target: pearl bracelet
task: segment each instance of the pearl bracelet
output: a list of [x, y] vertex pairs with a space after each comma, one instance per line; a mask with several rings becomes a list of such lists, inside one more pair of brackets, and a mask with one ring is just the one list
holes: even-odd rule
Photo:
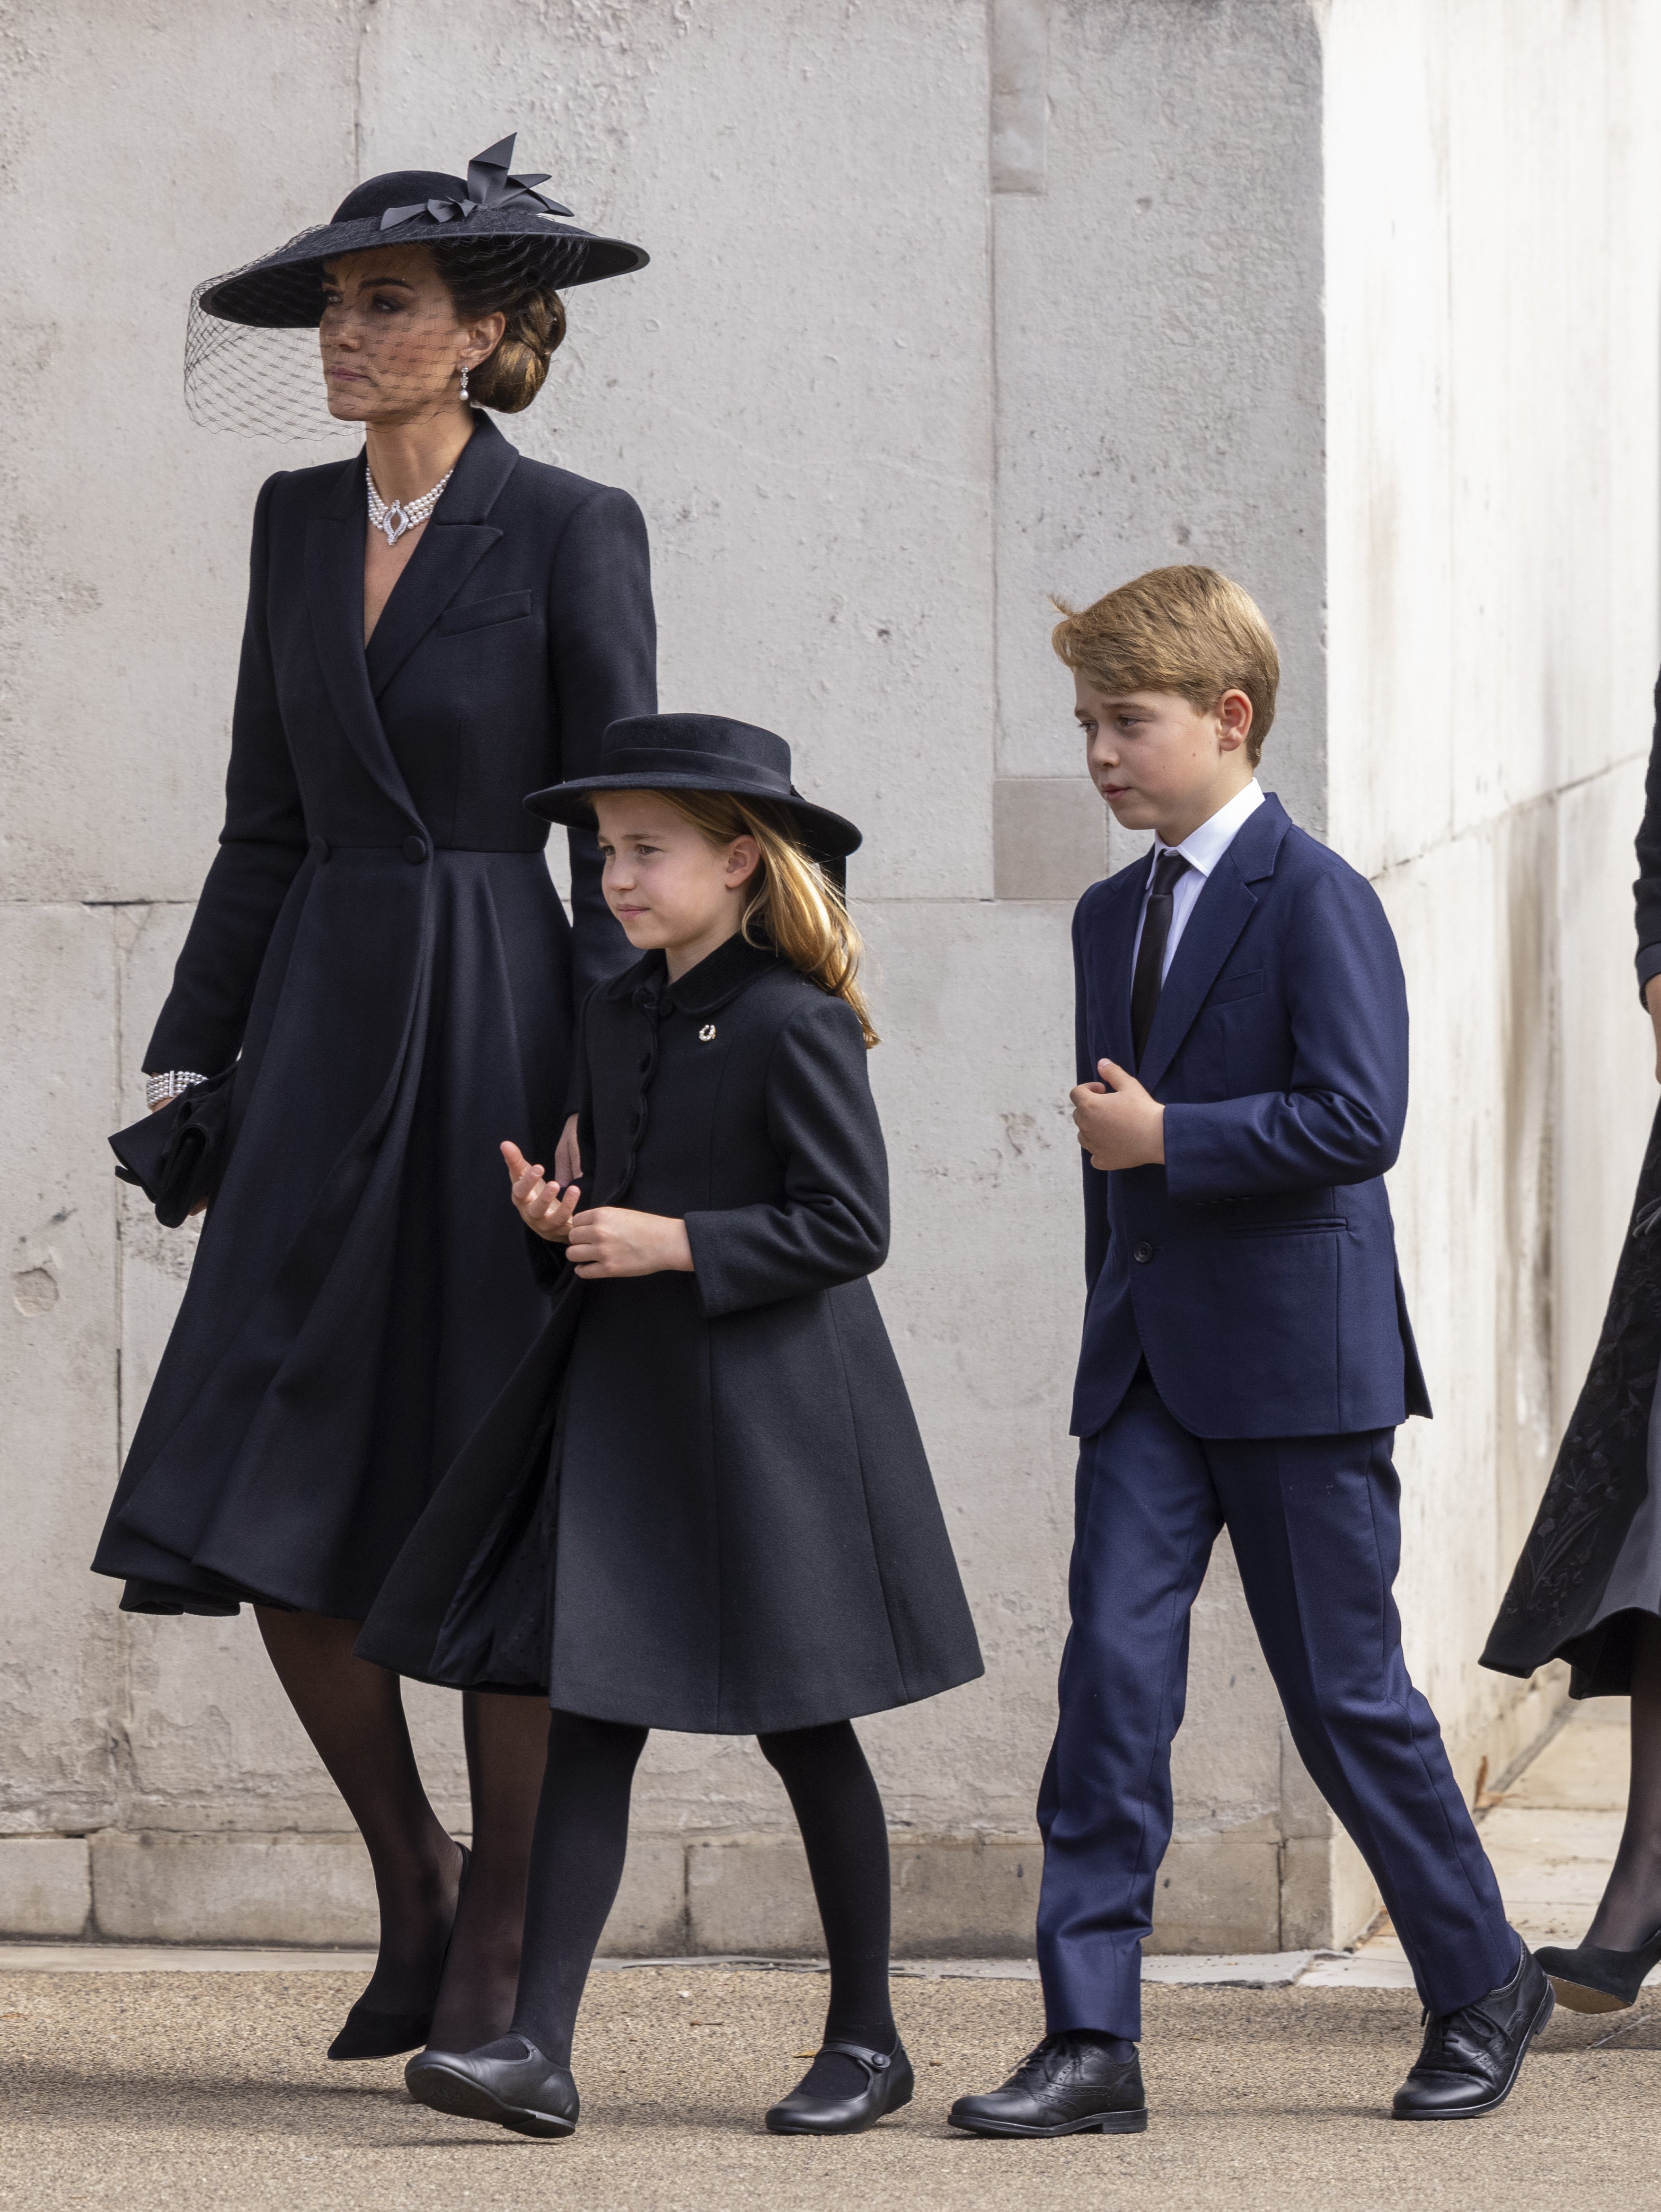
[[148, 1075], [145, 1079], [146, 1107], [153, 1108], [182, 1095], [191, 1088], [202, 1084], [207, 1079], [203, 1074], [187, 1071], [173, 1071]]

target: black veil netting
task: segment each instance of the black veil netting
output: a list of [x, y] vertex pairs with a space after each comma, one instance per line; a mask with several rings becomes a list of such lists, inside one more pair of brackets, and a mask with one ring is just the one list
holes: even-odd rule
[[[332, 428], [358, 437], [362, 424], [331, 416], [319, 349], [325, 260], [344, 250], [332, 241], [343, 227], [337, 222], [300, 233], [277, 253], [198, 285], [191, 296], [186, 340], [183, 388], [192, 421], [210, 430], [312, 441]], [[400, 235], [389, 242], [427, 245], [462, 301], [500, 295], [500, 305], [532, 289], [552, 292], [593, 279], [585, 267], [599, 241], [580, 237], [500, 235], [458, 240]], [[414, 350], [433, 347], [432, 337], [398, 331], [394, 322], [375, 349], [381, 373], [396, 375], [401, 364], [415, 369]], [[488, 392], [472, 395], [490, 404]]]
[[[465, 179], [430, 170], [389, 172], [355, 187], [328, 222], [301, 232], [276, 251], [196, 288], [189, 305], [185, 362], [185, 399], [193, 420], [209, 428], [308, 440], [332, 425], [317, 333], [324, 312], [324, 267], [346, 255], [417, 245], [431, 252], [451, 289], [459, 320], [501, 309], [508, 315], [508, 331], [478, 399], [514, 411], [528, 396], [523, 375], [508, 374], [509, 348], [515, 348], [521, 370], [526, 344], [545, 356], [563, 330], [563, 308], [550, 318], [545, 295], [638, 270], [649, 258], [642, 248], [577, 227], [569, 210], [536, 190], [547, 177], [512, 173], [512, 134], [471, 160]], [[372, 380], [393, 389], [405, 374], [422, 391], [431, 388], [436, 349], [455, 343], [438, 333], [432, 317], [363, 314], [356, 324]]]

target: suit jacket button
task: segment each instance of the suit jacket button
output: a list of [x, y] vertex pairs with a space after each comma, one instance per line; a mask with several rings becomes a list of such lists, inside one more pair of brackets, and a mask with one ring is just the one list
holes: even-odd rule
[[326, 863], [330, 856], [330, 847], [327, 839], [319, 834], [313, 838], [310, 848], [312, 856], [319, 866]]
[[1154, 1255], [1155, 1248], [1152, 1243], [1146, 1242], [1140, 1242], [1133, 1248], [1132, 1257], [1137, 1263], [1147, 1263]]
[[425, 861], [428, 856], [428, 848], [426, 841], [418, 836], [412, 835], [404, 841], [401, 849], [404, 857], [411, 865], [418, 865]]

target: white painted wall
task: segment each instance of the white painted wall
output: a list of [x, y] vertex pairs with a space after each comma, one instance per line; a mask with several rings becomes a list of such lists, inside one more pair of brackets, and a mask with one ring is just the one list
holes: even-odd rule
[[1402, 942], [1414, 1015], [1414, 1108], [1394, 1190], [1407, 1283], [1438, 1418], [1403, 1437], [1405, 1565], [1400, 1589], [1410, 1661], [1471, 1769], [1481, 1748], [1503, 1749], [1516, 1686], [1474, 1668], [1595, 1342], [1656, 1097], [1650, 1030], [1634, 987], [1630, 889], [1658, 647], [1658, 309], [1661, 303], [1661, 143], [1652, 123], [1661, 72], [1661, 14], [1641, 0], [1336, 1], [1324, 16], [1328, 442], [1329, 826], [1333, 842], [1378, 880]]
[[[1031, 1804], [1050, 1721], [1071, 1505], [1066, 1407], [1080, 1297], [1069, 1080], [1068, 904], [1105, 848], [1047, 637], [1051, 591], [1084, 599], [1156, 562], [1215, 561], [1256, 592], [1281, 636], [1287, 678], [1265, 781], [1380, 882], [1402, 936], [1416, 1017], [1416, 1108], [1396, 1200], [1440, 1419], [1406, 1441], [1409, 1642], [1468, 1765], [1538, 1719], [1473, 1662], [1595, 1328], [1652, 1094], [1630, 972], [1625, 885], [1656, 631], [1658, 181], [1640, 122], [1658, 82], [1657, 19], [1643, 0], [548, 0], [215, 1], [22, 0], [0, 133], [20, 307], [1, 337], [17, 426], [0, 504], [5, 1055], [1, 1179], [15, 1295], [0, 1316], [0, 1505], [28, 1569], [0, 1627], [0, 1921], [14, 1923], [4, 1833], [96, 1834], [102, 1923], [131, 1934], [338, 1934], [366, 1908], [350, 1852], [267, 1849], [262, 1837], [334, 1833], [343, 1814], [269, 1678], [252, 1624], [123, 1620], [83, 1568], [190, 1255], [107, 1178], [102, 1134], [137, 1110], [137, 1061], [215, 836], [253, 493], [266, 471], [349, 448], [267, 447], [195, 430], [179, 395], [189, 289], [327, 213], [360, 173], [461, 162], [508, 128], [584, 218], [652, 249], [642, 276], [572, 295], [572, 335], [516, 442], [638, 495], [654, 533], [666, 703], [734, 712], [785, 731], [807, 786], [868, 827], [852, 885], [872, 939], [882, 1047], [873, 1063], [895, 1164], [895, 1255], [879, 1287], [929, 1443], [987, 1649], [986, 1681], [867, 1729], [901, 1843], [901, 1923], [918, 1942], [1013, 1945], [1031, 1917]], [[1366, 1905], [1293, 1758], [1225, 1557], [1202, 1601], [1161, 1939], [1200, 1948], [1323, 1939]], [[648, 1756], [618, 1941], [811, 1942], [802, 1889], [777, 1786], [747, 1745], [667, 1737]], [[447, 1815], [465, 1816], [452, 1702], [416, 1692], [425, 1759]], [[248, 1846], [217, 1875], [192, 1838], [241, 1834]]]

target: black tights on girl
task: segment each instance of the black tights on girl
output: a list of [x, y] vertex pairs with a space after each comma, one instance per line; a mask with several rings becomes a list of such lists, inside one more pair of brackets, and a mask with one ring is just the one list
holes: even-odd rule
[[[557, 1710], [552, 1714], [546, 1772], [537, 1819], [518, 2001], [512, 2029], [557, 2063], [569, 2066], [574, 2027], [586, 1978], [624, 1872], [632, 1776], [648, 1731], [642, 1728], [590, 1719]], [[839, 1723], [758, 1737], [760, 1749], [782, 1780], [801, 1832], [831, 1968], [825, 2039], [844, 2039], [890, 2051], [897, 2041], [889, 1996], [890, 1877], [885, 1820], [880, 1797], [851, 1723]], [[867, 2077], [851, 2060], [819, 2058], [807, 2079], [814, 2095], [841, 2096], [863, 2090]]]

